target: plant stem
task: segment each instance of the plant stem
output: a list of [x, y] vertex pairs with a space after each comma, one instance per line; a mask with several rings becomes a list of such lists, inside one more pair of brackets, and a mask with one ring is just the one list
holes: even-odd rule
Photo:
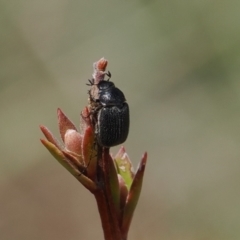
[[105, 240], [122, 240], [122, 238], [118, 219], [112, 197], [112, 193], [111, 192], [109, 175], [110, 165], [109, 161], [113, 161], [112, 160], [109, 154], [109, 150], [108, 148], [104, 148], [99, 151], [98, 168], [98, 182], [99, 188], [94, 194], [96, 199], [101, 220], [104, 234]]

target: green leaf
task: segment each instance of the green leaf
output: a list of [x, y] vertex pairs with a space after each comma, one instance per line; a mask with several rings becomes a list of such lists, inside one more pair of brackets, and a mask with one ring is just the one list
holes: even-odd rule
[[126, 185], [128, 190], [130, 189], [133, 179], [134, 176], [132, 164], [124, 148], [125, 147], [121, 147], [119, 151], [115, 157], [115, 161], [118, 173], [121, 175]]

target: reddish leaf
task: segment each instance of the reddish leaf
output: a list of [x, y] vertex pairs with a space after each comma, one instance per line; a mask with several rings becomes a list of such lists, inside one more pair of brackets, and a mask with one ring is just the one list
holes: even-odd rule
[[97, 153], [96, 149], [97, 145], [94, 144], [94, 140], [95, 136], [92, 128], [90, 127], [88, 127], [85, 131], [82, 142], [82, 153], [83, 161], [85, 165], [87, 168], [88, 175], [91, 179], [95, 180], [96, 175], [97, 157]]
[[44, 135], [47, 139], [48, 141], [54, 144], [57, 148], [61, 149], [63, 148], [59, 142], [53, 135], [48, 128], [42, 125], [40, 125], [40, 128]]
[[47, 140], [43, 139], [40, 139], [42, 143], [48, 150], [58, 162], [62, 165], [69, 171], [74, 175], [78, 174], [79, 173], [75, 171], [77, 170], [71, 166], [66, 159], [62, 151], [58, 149], [55, 145]]
[[81, 173], [74, 165], [70, 160], [66, 158], [64, 154], [52, 143], [47, 140], [43, 139], [40, 139], [42, 143], [49, 151], [59, 163], [63, 166], [80, 182], [90, 191], [93, 193], [96, 191], [97, 187], [95, 183], [90, 179], [82, 174]]
[[77, 157], [72, 154], [71, 152], [65, 151], [63, 150], [62, 152], [65, 157], [71, 165], [73, 167], [79, 171], [79, 175], [80, 174], [86, 170], [85, 165], [84, 167], [80, 161], [79, 161]]
[[91, 126], [91, 122], [89, 110], [86, 106], [81, 113], [80, 118], [80, 133], [83, 134], [84, 134], [86, 129]]
[[[112, 158], [109, 154], [109, 149], [104, 149], [103, 152], [102, 156], [103, 158], [103, 163], [105, 166], [104, 168], [105, 174], [107, 177], [106, 181], [107, 181], [110, 187], [111, 197], [112, 198], [116, 213], [118, 217], [119, 220], [120, 218], [120, 191], [118, 177], [117, 172], [115, 167], [114, 162]], [[106, 182], [105, 184], [107, 184]]]
[[106, 59], [102, 58], [97, 62], [95, 63], [96, 65], [97, 70], [101, 71], [105, 71], [106, 67], [107, 67], [108, 61]]
[[66, 149], [70, 151], [75, 153], [76, 154], [81, 155], [82, 149], [82, 137], [83, 137], [80, 133], [75, 130], [70, 129], [68, 130], [67, 130], [64, 137], [64, 141]]
[[77, 131], [77, 128], [75, 126], [61, 110], [59, 107], [57, 111], [58, 117], [58, 121], [60, 134], [63, 141], [64, 141], [64, 137], [67, 130], [72, 129]]
[[139, 165], [135, 176], [128, 195], [127, 199], [126, 204], [123, 215], [123, 220], [121, 228], [122, 230], [123, 235], [123, 239], [126, 239], [130, 225], [133, 215], [135, 209], [140, 195], [144, 173], [147, 160], [147, 153], [144, 153], [144, 154]]

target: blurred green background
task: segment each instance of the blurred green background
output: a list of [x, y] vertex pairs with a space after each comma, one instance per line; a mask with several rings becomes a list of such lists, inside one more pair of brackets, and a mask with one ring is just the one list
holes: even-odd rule
[[[61, 166], [55, 161], [41, 144], [39, 138], [43, 137], [38, 126], [42, 124], [48, 126], [58, 138], [56, 108], [60, 107], [77, 126], [80, 112], [87, 103], [87, 80], [92, 75], [92, 64], [103, 56], [109, 60], [108, 70], [112, 72], [112, 80], [124, 92], [130, 106], [131, 114], [131, 127], [128, 139], [124, 144], [133, 163], [136, 167], [144, 151], [148, 150], [149, 158], [142, 193], [133, 220], [128, 239], [140, 240], [158, 239], [169, 240], [240, 240], [240, 147], [239, 123], [240, 119], [240, 46], [240, 1], [235, 0], [171, 1], [136, 0], [132, 1], [108, 1], [52, 0], [48, 1], [22, 0], [14, 1], [0, 0], [0, 122], [1, 126], [0, 145], [1, 158], [0, 167], [0, 240], [22, 240], [43, 239], [47, 240], [104, 239], [94, 198]], [[113, 148], [111, 152], [116, 153], [119, 148]]]

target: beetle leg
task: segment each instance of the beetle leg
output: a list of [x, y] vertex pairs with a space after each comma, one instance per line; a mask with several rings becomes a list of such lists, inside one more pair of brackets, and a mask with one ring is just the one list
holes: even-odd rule
[[88, 79], [89, 83], [85, 84], [89, 86], [95, 85], [94, 84], [94, 79], [90, 79], [92, 80]]
[[111, 74], [109, 70], [106, 74], [109, 78], [107, 81], [109, 81], [112, 75]]

